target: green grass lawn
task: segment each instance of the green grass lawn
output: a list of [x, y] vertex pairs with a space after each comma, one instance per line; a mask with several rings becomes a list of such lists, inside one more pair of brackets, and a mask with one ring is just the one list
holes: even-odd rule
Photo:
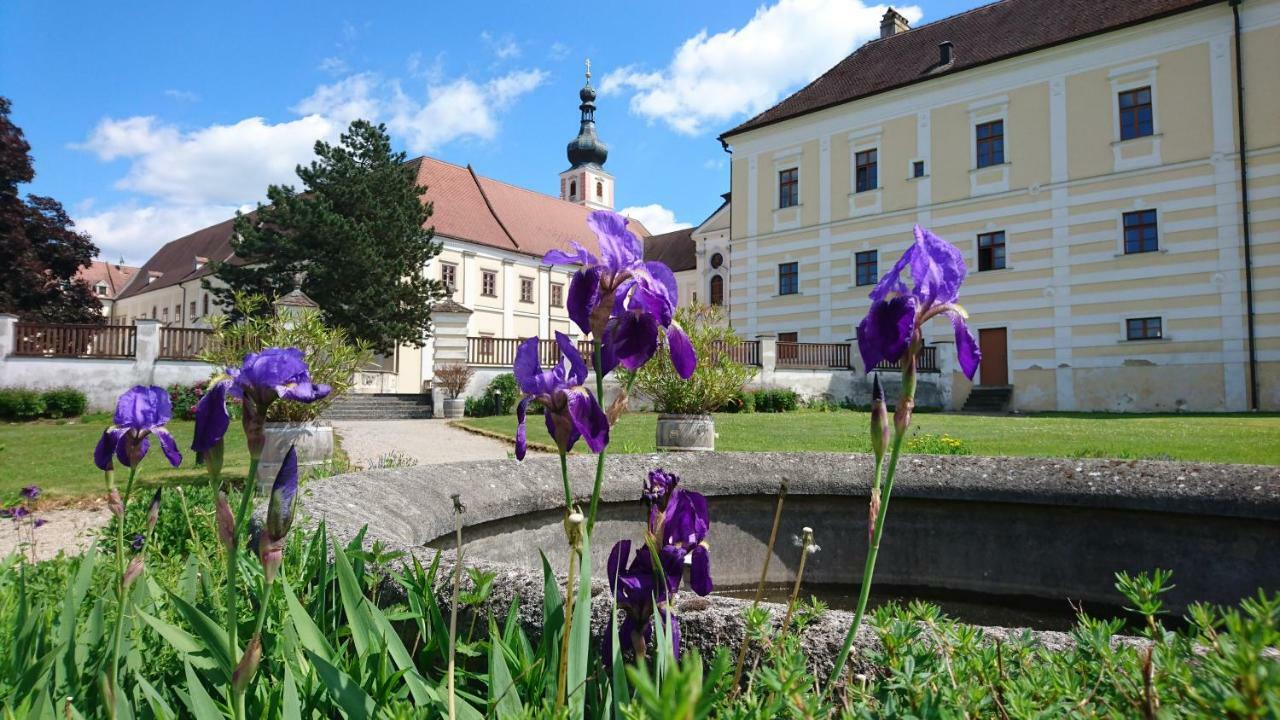
[[[1280, 414], [1137, 415], [1056, 413], [1025, 416], [988, 416], [917, 413], [913, 419], [913, 433], [947, 434], [963, 441], [974, 454], [1000, 456], [1086, 457], [1280, 464]], [[869, 451], [868, 413], [847, 411], [827, 412], [804, 411], [781, 414], [716, 414], [718, 451]], [[641, 454], [655, 451], [656, 414], [635, 413], [624, 416], [612, 431], [610, 451]], [[514, 416], [465, 419], [467, 425], [514, 437]], [[541, 418], [530, 418], [529, 440], [549, 443]]]
[[[103, 430], [111, 421], [111, 415], [103, 413], [60, 424], [53, 421], [0, 425], [0, 504], [10, 499], [21, 487], [31, 484], [39, 485], [47, 497], [64, 499], [105, 494], [104, 475], [93, 463], [93, 451]], [[198, 482], [207, 477], [204, 468], [195, 466], [195, 454], [189, 450], [194, 430], [192, 421], [172, 421], [168, 426], [184, 456], [181, 468], [172, 468], [154, 441], [147, 456], [140, 466], [138, 482], [154, 485]], [[240, 423], [233, 422], [227, 435], [224, 474], [229, 478], [244, 478], [248, 470], [248, 455]], [[117, 467], [117, 482], [123, 484], [127, 479], [128, 469]]]

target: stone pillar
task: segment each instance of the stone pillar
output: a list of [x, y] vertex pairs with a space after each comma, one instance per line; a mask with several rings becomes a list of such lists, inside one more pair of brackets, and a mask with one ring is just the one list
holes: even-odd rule
[[858, 378], [865, 375], [866, 371], [858, 345], [856, 337], [844, 338], [844, 342], [850, 345], [850, 367], [855, 373]]
[[937, 360], [939, 369], [938, 380], [942, 407], [946, 410], [954, 410], [959, 409], [952, 406], [954, 395], [953, 391], [955, 374], [960, 371], [956, 355], [956, 347], [953, 340], [940, 340], [933, 343], [937, 349]]
[[760, 358], [760, 385], [768, 385], [773, 383], [776, 368], [777, 352], [777, 336], [773, 333], [763, 333], [756, 336], [759, 342]]
[[8, 357], [16, 351], [16, 324], [19, 318], [15, 315], [6, 313], [0, 313], [0, 364]]
[[153, 384], [155, 363], [160, 351], [160, 333], [163, 326], [161, 321], [154, 319], [140, 318], [135, 320], [136, 334], [134, 372], [136, 384], [147, 385]]
[[[460, 307], [458, 311], [443, 311], [436, 309], [432, 314], [434, 329], [432, 361], [432, 371], [444, 364], [466, 363], [468, 359], [468, 323], [471, 312]], [[443, 405], [446, 394], [442, 389], [433, 386], [432, 398], [434, 417], [443, 417]]]

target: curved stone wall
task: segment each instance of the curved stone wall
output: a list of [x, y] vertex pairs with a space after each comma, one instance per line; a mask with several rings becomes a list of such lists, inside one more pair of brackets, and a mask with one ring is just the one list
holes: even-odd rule
[[[1280, 471], [1270, 467], [1134, 461], [910, 456], [903, 457], [876, 575], [876, 583], [1084, 602], [1120, 604], [1112, 574], [1162, 568], [1173, 569], [1176, 587], [1167, 598], [1175, 612], [1194, 600], [1231, 604], [1262, 589], [1280, 591]], [[610, 456], [593, 550], [598, 578], [610, 545], [620, 537], [640, 538], [644, 513], [637, 499], [646, 471], [659, 465], [680, 474], [686, 487], [709, 496], [713, 574], [718, 586], [747, 585], [758, 579], [779, 482], [787, 479], [789, 493], [769, 580], [789, 582], [800, 551], [789, 540], [805, 525], [813, 527], [822, 551], [810, 559], [805, 578], [813, 583], [851, 583], [860, 578], [865, 546], [871, 459], [863, 454], [716, 453]], [[303, 501], [312, 518], [325, 518], [334, 532], [348, 537], [367, 524], [369, 537], [426, 556], [433, 547], [452, 547], [452, 494], [460, 494], [463, 504], [467, 563], [482, 561], [540, 578], [539, 548], [563, 571], [562, 489], [557, 458], [539, 456], [523, 463], [496, 461], [369, 471], [310, 483]], [[594, 457], [570, 458], [575, 496], [585, 503], [594, 474]]]

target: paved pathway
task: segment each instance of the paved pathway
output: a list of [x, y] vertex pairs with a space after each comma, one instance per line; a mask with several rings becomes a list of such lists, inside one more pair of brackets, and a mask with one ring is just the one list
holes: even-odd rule
[[394, 451], [415, 459], [420, 464], [435, 464], [476, 460], [508, 458], [515, 448], [508, 443], [474, 434], [451, 426], [443, 419], [415, 419], [411, 420], [355, 420], [333, 421], [332, 425], [341, 439], [342, 446], [353, 464], [368, 467], [375, 465], [379, 457]]

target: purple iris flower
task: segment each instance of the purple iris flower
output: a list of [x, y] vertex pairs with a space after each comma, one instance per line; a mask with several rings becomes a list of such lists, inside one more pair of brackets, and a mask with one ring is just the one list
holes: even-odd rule
[[94, 452], [95, 465], [104, 471], [112, 470], [112, 453], [125, 467], [134, 467], [148, 452], [150, 444], [149, 436], [153, 435], [157, 437], [163, 452], [173, 467], [181, 465], [182, 456], [173, 437], [164, 426], [172, 418], [171, 402], [168, 392], [158, 386], [136, 386], [120, 396], [115, 412], [113, 425], [105, 430]]
[[[914, 229], [915, 241], [902, 255], [889, 273], [882, 277], [869, 295], [873, 305], [858, 327], [857, 338], [865, 369], [869, 372], [883, 361], [895, 362], [921, 341], [921, 327], [935, 316], [946, 314], [950, 319], [955, 333], [958, 361], [966, 376], [972, 379], [980, 362], [981, 354], [976, 341], [966, 324], [967, 312], [957, 303], [959, 291], [967, 272], [962, 254], [957, 248], [928, 230], [917, 225]], [[909, 265], [914, 287], [909, 290], [900, 275]]]
[[687, 336], [674, 318], [678, 294], [676, 280], [671, 270], [663, 263], [643, 260], [643, 247], [639, 239], [627, 229], [627, 218], [611, 211], [595, 211], [589, 216], [588, 224], [598, 239], [601, 257], [597, 258], [581, 245], [572, 242], [574, 253], [553, 250], [544, 256], [544, 262], [559, 264], [580, 264], [584, 266], [571, 279], [567, 302], [568, 315], [581, 329], [602, 342], [602, 372], [607, 373], [619, 364], [631, 371], [640, 368], [656, 353], [660, 343], [660, 328], [665, 331], [666, 343], [676, 370], [686, 380], [696, 368], [696, 354]]
[[29, 501], [34, 501], [39, 497], [41, 490], [39, 486], [35, 485], [29, 485], [22, 488], [20, 492], [21, 497]]
[[130, 546], [135, 553], [141, 551], [145, 544], [145, 537], [141, 534], [135, 534], [131, 540]]
[[259, 556], [264, 568], [264, 573], [268, 583], [272, 581], [282, 562], [284, 542], [293, 521], [299, 478], [296, 448], [291, 446], [282, 463], [272, 487], [266, 521], [263, 531], [259, 539]]
[[30, 514], [28, 509], [25, 506], [19, 505], [8, 510], [9, 517], [16, 521], [20, 520], [26, 517]]
[[206, 453], [221, 443], [229, 427], [231, 417], [226, 405], [226, 397], [231, 385], [230, 380], [221, 380], [214, 383], [197, 403], [194, 410], [195, 420], [195, 433], [191, 449], [198, 453]]
[[37, 528], [41, 527], [49, 522], [44, 518], [36, 518], [33, 523], [33, 527]]
[[588, 371], [581, 355], [571, 340], [562, 333], [556, 332], [556, 341], [562, 357], [557, 365], [544, 371], [539, 360], [539, 340], [535, 337], [527, 339], [517, 349], [513, 372], [524, 396], [517, 407], [518, 424], [516, 438], [516, 458], [522, 460], [525, 456], [527, 447], [525, 422], [528, 404], [535, 400], [542, 404], [547, 428], [561, 452], [568, 452], [581, 436], [593, 452], [599, 453], [608, 445], [610, 422], [594, 396], [584, 386]]
[[[312, 383], [302, 350], [293, 347], [285, 348], [272, 347], [246, 356], [241, 367], [227, 369], [229, 379], [216, 382], [197, 405], [195, 438], [192, 448], [198, 452], [207, 452], [217, 449], [229, 426], [229, 415], [226, 409], [227, 393], [243, 401], [243, 423], [251, 458], [259, 458], [264, 447], [266, 414], [271, 404], [280, 398], [309, 404], [330, 395], [331, 389], [328, 384]], [[215, 472], [220, 461], [215, 452], [211, 454], [210, 470]]]
[[[607, 569], [610, 586], [616, 591], [617, 607], [623, 611], [624, 618], [619, 630], [619, 638], [630, 642], [638, 658], [644, 656], [648, 641], [652, 633], [655, 608], [670, 627], [675, 655], [680, 655], [680, 634], [679, 623], [670, 606], [679, 585], [684, 569], [683, 556], [672, 548], [665, 547], [658, 551], [659, 566], [655, 568], [650, 547], [643, 545], [638, 547], [629, 565], [625, 565], [627, 557], [631, 554], [631, 541], [624, 539], [614, 545], [608, 558]], [[611, 657], [611, 652], [606, 648], [605, 657]]]

